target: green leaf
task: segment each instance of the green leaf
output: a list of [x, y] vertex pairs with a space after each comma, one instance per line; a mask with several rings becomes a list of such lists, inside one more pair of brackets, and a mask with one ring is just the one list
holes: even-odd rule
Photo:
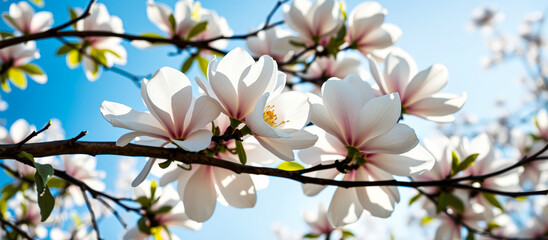
[[164, 206], [159, 209], [152, 212], [154, 214], [160, 214], [169, 212], [173, 207], [171, 206]]
[[101, 65], [106, 66], [108, 65], [107, 60], [105, 54], [105, 52], [101, 50], [93, 49], [92, 50], [90, 55], [98, 61]]
[[462, 201], [457, 197], [450, 193], [446, 192], [441, 192], [441, 193], [438, 199], [437, 212], [440, 212], [448, 207], [451, 207], [458, 211], [462, 213], [464, 210], [464, 205]]
[[10, 17], [9, 14], [5, 13], [2, 16], [2, 17], [4, 20], [5, 21], [9, 23], [13, 26], [17, 26], [17, 25], [13, 18]]
[[48, 186], [46, 184], [51, 177], [54, 173], [53, 167], [49, 164], [42, 164], [35, 162], [33, 156], [26, 152], [22, 151], [18, 156], [22, 158], [26, 158], [33, 162], [35, 167], [36, 171], [34, 178], [36, 184], [37, 192], [38, 203], [40, 208], [41, 217], [41, 221], [44, 222], [48, 218], [52, 211], [55, 205], [55, 201], [50, 191]]
[[175, 32], [176, 26], [176, 22], [175, 18], [173, 14], [170, 14], [169, 19], [167, 20], [169, 20], [172, 32]]
[[190, 30], [188, 34], [187, 39], [190, 39], [196, 36], [206, 30], [208, 23], [207, 21], [202, 21], [197, 24]]
[[342, 231], [342, 238], [355, 237], [355, 234], [352, 232], [348, 230], [344, 229]]
[[21, 89], [25, 89], [27, 85], [26, 77], [21, 70], [20, 70], [16, 68], [10, 68], [8, 71], [8, 78], [11, 79], [12, 83], [16, 86]]
[[30, 75], [44, 75], [44, 73], [42, 69], [37, 65], [35, 64], [30, 63], [28, 64], [22, 65], [18, 67], [17, 68], [25, 72]]
[[247, 161], [246, 153], [241, 140], [235, 140], [236, 146], [236, 151], [239, 159], [241, 163], [241, 164], [245, 165]]
[[479, 154], [470, 154], [465, 160], [461, 162], [455, 170], [454, 174], [456, 174], [464, 170], [465, 170], [474, 164], [476, 159], [477, 158]]
[[69, 67], [74, 67], [80, 64], [82, 57], [79, 51], [77, 50], [70, 50], [67, 55]]
[[138, 229], [141, 230], [139, 231], [148, 235], [151, 235], [150, 227], [146, 224], [147, 220], [145, 215], [138, 220]]
[[504, 212], [504, 209], [500, 202], [497, 200], [495, 195], [494, 194], [482, 192], [482, 196], [492, 205], [495, 207], [499, 208], [500, 210]]
[[40, 209], [41, 217], [41, 221], [44, 222], [50, 215], [54, 207], [55, 203], [55, 201], [48, 187], [46, 186], [43, 194], [38, 194], [38, 202]]
[[[78, 18], [78, 15], [75, 10], [70, 7], [68, 7], [69, 15], [72, 21], [73, 20], [75, 19]], [[76, 23], [73, 23], [72, 25], [75, 30], [76, 28]]]
[[543, 138], [539, 136], [532, 133], [527, 134], [535, 141], [538, 141], [543, 139]]
[[195, 58], [192, 56], [190, 56], [190, 57], [186, 59], [181, 68], [181, 72], [186, 73], [191, 67], [193, 63]]
[[286, 162], [281, 163], [277, 168], [281, 170], [290, 171], [296, 171], [304, 169], [304, 168], [301, 164], [294, 162], [290, 162], [286, 161]]
[[457, 153], [454, 151], [452, 151], [452, 168], [451, 175], [455, 175], [456, 173], [454, 172], [458, 167], [460, 163], [459, 157]]
[[59, 48], [56, 53], [56, 55], [61, 56], [59, 55], [64, 55], [71, 51], [71, 50], [75, 50], [76, 48], [80, 48], [78, 47], [80, 46], [76, 47], [76, 44], [72, 44], [75, 46], [68, 45], [64, 45]]
[[196, 58], [199, 64], [200, 69], [202, 73], [206, 78], [207, 76], [207, 71], [209, 63], [209, 61], [204, 57], [200, 55]]
[[242, 122], [236, 119], [230, 118], [230, 125], [233, 129], [237, 129], [238, 127]]
[[37, 184], [37, 190], [39, 194], [42, 194], [45, 189], [47, 187], [46, 183], [48, 182], [49, 178], [53, 176], [54, 172], [54, 171], [53, 167], [49, 164], [42, 164], [35, 162], [34, 161], [34, 165], [36, 169], [35, 178], [36, 182], [36, 178], [40, 178], [42, 185]]
[[122, 59], [122, 56], [115, 52], [115, 51], [108, 49], [99, 49], [104, 52], [102, 53], [109, 53], [115, 56], [116, 58], [121, 59]]
[[412, 197], [409, 201], [409, 205], [410, 205], [419, 199], [422, 195], [423, 194], [419, 193], [418, 194]]
[[150, 205], [151, 201], [150, 199], [144, 196], [137, 198], [135, 201], [139, 203], [142, 207], [146, 207]]
[[422, 218], [421, 221], [421, 225], [423, 225], [423, 226], [433, 221], [435, 219], [429, 216], [426, 216]]
[[51, 177], [47, 182], [47, 184], [46, 185], [51, 188], [63, 188], [67, 186], [67, 182], [62, 179], [55, 177]]
[[493, 229], [500, 228], [502, 227], [495, 222], [493, 221], [491, 222], [489, 222], [487, 226], [488, 231], [492, 230]]
[[306, 48], [306, 44], [292, 40], [289, 40], [289, 43], [294, 46], [297, 47], [299, 47]]
[[9, 32], [0, 32], [0, 37], [2, 37], [2, 39], [13, 37], [15, 36], [15, 35]]
[[303, 236], [303, 238], [307, 238], [311, 239], [315, 238], [319, 238], [321, 235], [310, 233], [307, 234]]
[[3, 215], [7, 210], [7, 201], [13, 197], [21, 188], [21, 185], [8, 184], [2, 188], [0, 202], [0, 213]]
[[475, 235], [474, 234], [472, 231], [468, 230], [468, 234], [466, 238], [466, 240], [473, 240], [475, 239]]
[[145, 37], [155, 38], [164, 39], [165, 37], [157, 33], [142, 33], [144, 34], [140, 34], [140, 36]]
[[167, 161], [158, 164], [160, 168], [165, 169], [170, 166], [170, 164], [174, 161], [172, 160], [165, 160]]

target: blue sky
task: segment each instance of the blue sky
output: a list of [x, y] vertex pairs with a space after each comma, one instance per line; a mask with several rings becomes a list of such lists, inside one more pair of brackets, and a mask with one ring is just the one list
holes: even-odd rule
[[[484, 36], [478, 32], [471, 32], [467, 28], [471, 12], [474, 8], [492, 3], [483, 1], [380, 1], [388, 11], [386, 22], [395, 24], [403, 30], [403, 35], [396, 45], [409, 52], [415, 59], [420, 69], [424, 69], [435, 63], [446, 64], [450, 74], [449, 85], [442, 91], [449, 93], [467, 92], [469, 99], [462, 111], [484, 118], [494, 118], [493, 104], [498, 97], [504, 97], [511, 101], [520, 99], [524, 92], [517, 80], [524, 72], [519, 64], [511, 62], [486, 71], [482, 69], [479, 63], [481, 55], [487, 54]], [[102, 118], [99, 109], [101, 102], [105, 100], [122, 103], [139, 110], [145, 110], [140, 97], [140, 91], [131, 80], [105, 70], [96, 82], [88, 82], [81, 68], [69, 69], [66, 65], [64, 57], [55, 56], [56, 49], [60, 46], [58, 41], [50, 39], [37, 42], [42, 58], [36, 61], [48, 75], [48, 83], [43, 86], [31, 81], [25, 91], [15, 89], [10, 93], [0, 93], [2, 99], [8, 102], [9, 108], [0, 114], [8, 126], [20, 117], [40, 127], [52, 118], [61, 119], [68, 138], [74, 136], [84, 129], [90, 132], [83, 140], [92, 141], [115, 141], [125, 130], [114, 128]], [[195, 232], [184, 230], [178, 231], [183, 239], [273, 239], [272, 224], [278, 223], [302, 233], [308, 230], [301, 216], [301, 210], [316, 210], [316, 204], [321, 202], [328, 204], [334, 188], [329, 188], [314, 199], [302, 195], [300, 184], [287, 180], [272, 178], [269, 189], [258, 192], [257, 206], [252, 209], [238, 209], [218, 205], [211, 219], [204, 224], [202, 230]], [[236, 34], [246, 32], [263, 23], [266, 15], [275, 4], [275, 0], [261, 1], [246, 0], [228, 1], [209, 1], [201, 1], [204, 8], [214, 9], [222, 16], [226, 17], [229, 24]], [[167, 56], [175, 48], [163, 47], [146, 50], [137, 50], [125, 41], [124, 45], [128, 51], [128, 64], [120, 67], [138, 75], [147, 75], [164, 66], [179, 68], [184, 60], [183, 56]], [[160, 32], [146, 17], [145, 0], [128, 0], [106, 1], [98, 0], [107, 5], [110, 13], [122, 18], [126, 32], [136, 34], [147, 32]], [[547, 8], [548, 2], [539, 1], [497, 1], [498, 8], [507, 15], [501, 25], [504, 32], [515, 33], [524, 13]], [[82, 0], [61, 1], [46, 0], [45, 10], [53, 12], [56, 26], [68, 18], [67, 5], [85, 7], [88, 1]], [[431, 135], [436, 124], [411, 117], [404, 121], [413, 127], [421, 138]], [[122, 228], [113, 218], [101, 222], [102, 236], [106, 239], [117, 239], [121, 236]], [[98, 167], [112, 173], [119, 158], [114, 156], [99, 156]], [[5, 12], [12, 1], [0, 1], [0, 11]], [[234, 41], [229, 45], [228, 50], [238, 46], [245, 46], [244, 41]], [[202, 75], [194, 67], [188, 75], [190, 79]], [[359, 1], [347, 1], [347, 8], [349, 12]], [[10, 30], [4, 23], [0, 23], [0, 31]], [[398, 231], [396, 237], [405, 238], [405, 231]], [[105, 180], [110, 183], [114, 182], [115, 173]], [[388, 220], [396, 224], [404, 224], [405, 220]], [[156, 0], [174, 6], [175, 1]], [[282, 20], [280, 10], [273, 20]], [[390, 229], [401, 229], [391, 223]], [[141, 158], [140, 167], [145, 162]]]

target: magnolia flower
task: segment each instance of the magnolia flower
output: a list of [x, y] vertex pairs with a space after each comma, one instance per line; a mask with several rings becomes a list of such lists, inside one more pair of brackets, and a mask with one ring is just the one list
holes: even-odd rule
[[[106, 173], [103, 171], [96, 171], [96, 160], [94, 157], [87, 155], [62, 155], [61, 157], [63, 164], [63, 168], [66, 173], [71, 176], [83, 182], [87, 185], [93, 189], [98, 191], [102, 191], [106, 189], [106, 185], [100, 180], [106, 177]], [[71, 185], [67, 188], [67, 192], [78, 206], [84, 205], [85, 201], [82, 195], [81, 189], [76, 185]]]
[[385, 61], [385, 68], [382, 74], [374, 60], [369, 57], [370, 68], [373, 76], [383, 94], [387, 94], [396, 92], [400, 95], [403, 113], [414, 115], [433, 121], [440, 122], [453, 122], [455, 118], [452, 114], [456, 112], [462, 107], [465, 102], [467, 97], [465, 93], [461, 96], [449, 94], [443, 94], [437, 93], [446, 85], [448, 78], [448, 73], [446, 67], [440, 64], [436, 64], [427, 69], [417, 73], [417, 67], [414, 61], [405, 51], [397, 49], [391, 52]]
[[493, 29], [496, 23], [501, 21], [505, 19], [504, 13], [498, 12], [496, 8], [491, 6], [486, 6], [484, 7], [477, 8], [472, 11], [472, 21], [471, 26], [474, 28], [480, 29], [485, 32], [491, 32]]
[[[177, 38], [196, 41], [210, 39], [221, 36], [229, 36], [233, 34], [225, 18], [220, 16], [214, 11], [202, 8], [200, 3], [192, 0], [179, 0], [175, 5], [174, 13], [170, 7], [162, 3], [157, 3], [151, 0], [147, 1], [147, 15], [150, 21], [163, 31], [167, 33], [169, 38]], [[208, 22], [205, 30], [195, 35], [191, 36], [192, 29], [200, 22]], [[225, 39], [210, 43], [210, 46], [219, 49], [225, 48], [228, 43]], [[138, 47], [148, 47], [152, 45], [149, 42], [137, 41], [136, 43]]]
[[246, 44], [253, 56], [258, 57], [265, 55], [271, 56], [275, 60], [280, 62], [284, 62], [289, 55], [288, 54], [280, 53], [273, 51], [273, 46], [275, 42], [283, 38], [290, 36], [291, 34], [290, 32], [279, 27], [274, 27], [263, 31], [260, 31], [257, 35], [246, 38]]
[[[79, 65], [80, 61], [83, 61], [83, 69], [89, 81], [94, 81], [100, 76], [101, 66], [109, 68], [116, 64], [125, 65], [127, 60], [127, 53], [124, 47], [120, 44], [123, 39], [115, 37], [101, 37], [92, 36], [88, 37], [83, 37], [83, 42], [81, 45], [85, 54], [84, 57], [80, 55], [79, 50], [76, 49], [69, 51], [66, 58], [68, 67], [73, 68]], [[116, 16], [111, 16], [104, 4], [94, 4], [91, 8], [90, 15], [82, 20], [77, 22], [75, 29], [77, 31], [104, 31], [118, 33], [124, 33], [123, 25], [121, 19]]]
[[337, 229], [330, 224], [328, 220], [327, 211], [327, 206], [323, 204], [318, 205], [318, 211], [312, 212], [314, 211], [303, 211], [303, 217], [304, 219], [311, 229], [311, 234], [319, 236], [325, 234], [329, 234]]
[[[156, 146], [179, 147], [187, 151], [196, 152], [207, 148], [211, 142], [212, 132], [201, 128], [217, 117], [220, 112], [220, 108], [214, 100], [207, 96], [194, 97], [190, 80], [181, 72], [172, 68], [164, 67], [157, 71], [150, 80], [143, 79], [141, 86], [142, 99], [150, 112], [138, 112], [122, 104], [104, 101], [101, 106], [101, 112], [106, 120], [116, 127], [124, 128], [133, 131], [120, 137], [116, 144], [123, 147], [137, 137], [148, 137], [157, 141], [139, 141], [135, 143]], [[150, 158], [144, 168], [131, 185], [136, 186], [145, 179], [156, 159]]]
[[[162, 188], [156, 188], [154, 195], [158, 200], [153, 203], [149, 210], [152, 212], [160, 210], [162, 208], [169, 208], [169, 210], [164, 212], [156, 213], [153, 215], [155, 225], [149, 227], [159, 227], [160, 231], [159, 235], [164, 239], [178, 239], [176, 236], [171, 234], [168, 230], [169, 227], [174, 226], [179, 227], [181, 226], [193, 230], [198, 230], [201, 228], [202, 224], [189, 219], [185, 213], [185, 209], [178, 196], [176, 191], [170, 186]], [[136, 226], [130, 229], [124, 234], [123, 239], [128, 240], [139, 240], [148, 239], [152, 236], [148, 234], [140, 231], [139, 227]], [[152, 194], [150, 184], [149, 182], [144, 182], [146, 183], [134, 188], [134, 194], [136, 200], [142, 197], [150, 199]]]
[[11, 222], [15, 222], [19, 223], [18, 226], [20, 228], [31, 236], [36, 237], [42, 239], [46, 238], [48, 232], [46, 228], [47, 222], [41, 222], [41, 211], [39, 206], [37, 202], [28, 198], [19, 192], [17, 195], [8, 202], [8, 209], [13, 209], [15, 214], [15, 218]]
[[44, 11], [35, 13], [33, 8], [25, 1], [20, 2], [11, 4], [8, 13], [4, 13], [2, 16], [7, 25], [20, 32], [24, 34], [29, 34], [41, 32], [48, 30], [52, 26], [53, 22], [53, 15], [49, 12]]
[[92, 230], [89, 229], [84, 226], [79, 226], [69, 231], [71, 232], [66, 232], [59, 228], [55, 228], [51, 229], [50, 234], [50, 238], [53, 240], [93, 240], [97, 239], [97, 235], [96, 231]]
[[[47, 77], [37, 65], [29, 63], [31, 60], [40, 58], [35, 42], [31, 41], [32, 42], [23, 43], [5, 47], [0, 49], [0, 69], [4, 74], [0, 74], [0, 86], [6, 93], [11, 91], [8, 81], [9, 80], [17, 87], [21, 89], [26, 89], [27, 83], [25, 74], [38, 83], [43, 84], [47, 82]], [[0, 42], [2, 39], [0, 36]]]
[[339, 52], [336, 58], [332, 56], [321, 57], [317, 57], [310, 65], [305, 73], [300, 76], [306, 79], [326, 79], [331, 77], [344, 78], [352, 73], [359, 74], [360, 61], [356, 58], [350, 57], [345, 56], [344, 52]]
[[544, 108], [539, 111], [537, 116], [534, 119], [535, 130], [535, 134], [546, 141], [548, 141], [548, 115], [547, 111]]
[[291, 40], [309, 46], [316, 44], [326, 45], [329, 41], [331, 36], [335, 35], [339, 29], [343, 24], [343, 18], [340, 7], [334, 0], [318, 0], [313, 3], [307, 0], [296, 0], [290, 5], [283, 5], [284, 17], [284, 21], [288, 26], [299, 34], [298, 38], [291, 37]]
[[[16, 144], [20, 142], [28, 136], [34, 131], [36, 131], [36, 127], [34, 125], [30, 125], [26, 120], [22, 119], [17, 119], [11, 126], [9, 132], [5, 127], [0, 126], [0, 144]], [[41, 141], [44, 135], [38, 135], [30, 139], [27, 143], [33, 143]]]
[[236, 48], [228, 53], [218, 64], [215, 58], [210, 63], [208, 70], [208, 82], [196, 78], [198, 84], [205, 93], [218, 101], [222, 107], [222, 112], [231, 118], [244, 122], [250, 129], [261, 145], [283, 160], [294, 160], [293, 150], [306, 148], [312, 146], [317, 138], [301, 129], [308, 123], [309, 106], [306, 94], [295, 92], [289, 92], [281, 93], [285, 85], [285, 75], [277, 70], [276, 62], [270, 56], [262, 56], [256, 63], [251, 56], [241, 48]]
[[[311, 121], [318, 127], [311, 127], [306, 129], [318, 135], [320, 141], [313, 147], [300, 151], [299, 156], [302, 161], [311, 165], [332, 163], [336, 160], [344, 159], [347, 154], [347, 149], [354, 149], [360, 153], [350, 164], [351, 168], [349, 172], [342, 177], [344, 181], [365, 181], [388, 180], [394, 179], [392, 175], [409, 176], [416, 175], [432, 168], [434, 161], [432, 157], [424, 148], [417, 146], [418, 140], [413, 130], [405, 124], [397, 123], [401, 109], [398, 93], [375, 98], [373, 90], [368, 84], [355, 75], [351, 75], [343, 79], [331, 78], [322, 85], [322, 100], [311, 99], [312, 103]], [[400, 198], [396, 187], [337, 188], [328, 211], [328, 217], [331, 224], [336, 227], [345, 225], [357, 221], [365, 209], [370, 215], [380, 217], [387, 217], [391, 215], [395, 204]], [[336, 169], [329, 169], [306, 174], [312, 177], [334, 179], [340, 172]], [[303, 184], [304, 194], [315, 195], [321, 191], [325, 186], [308, 184]]]
[[[452, 144], [450, 139], [444, 136], [439, 136], [437, 137], [424, 139], [424, 145], [429, 152], [434, 156], [435, 162], [432, 168], [428, 171], [422, 174], [413, 177], [413, 180], [418, 181], [435, 181], [447, 179], [447, 177], [451, 175], [452, 161], [452, 150], [453, 152]], [[428, 193], [433, 194], [439, 192], [439, 187], [423, 187], [422, 190]]]
[[[347, 33], [347, 41], [352, 47], [358, 49], [365, 57], [369, 54], [377, 55], [378, 50], [387, 48], [391, 46], [401, 37], [402, 33], [401, 29], [394, 25], [383, 23], [387, 10], [383, 8], [378, 2], [363, 2], [354, 8], [350, 14]], [[383, 54], [379, 55], [379, 59], [383, 59], [387, 56]]]

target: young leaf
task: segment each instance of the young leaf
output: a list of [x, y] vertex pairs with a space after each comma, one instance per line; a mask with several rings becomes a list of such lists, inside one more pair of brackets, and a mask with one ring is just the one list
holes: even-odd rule
[[172, 32], [175, 32], [176, 26], [176, 22], [175, 18], [173, 14], [170, 14], [169, 19], [167, 20], [169, 20]]
[[34, 165], [36, 169], [35, 178], [40, 178], [42, 185], [36, 184], [37, 186], [37, 190], [39, 194], [43, 193], [45, 187], [46, 189], [46, 184], [51, 177], [53, 176], [54, 172], [54, 171], [53, 167], [49, 164], [42, 164], [35, 162], [34, 161]]
[[235, 140], [236, 144], [236, 151], [238, 156], [241, 163], [241, 164], [245, 165], [247, 161], [245, 150], [243, 146], [242, 141], [238, 140]]
[[7, 32], [0, 32], [0, 37], [4, 38], [2, 39], [13, 37], [15, 36], [11, 33]]
[[25, 72], [30, 75], [43, 75], [44, 73], [42, 69], [35, 64], [30, 63], [28, 64], [22, 65], [18, 67], [17, 68]]
[[207, 71], [209, 63], [209, 61], [204, 57], [200, 55], [196, 58], [199, 64], [200, 69], [205, 77], [207, 77]]
[[479, 154], [470, 154], [465, 160], [461, 162], [455, 170], [455, 174], [464, 170], [465, 170], [474, 164], [476, 159], [477, 158]]
[[319, 238], [321, 235], [310, 233], [307, 234], [302, 237], [304, 238], [308, 238], [310, 239]]
[[181, 72], [186, 73], [191, 67], [193, 63], [195, 58], [192, 56], [190, 56], [190, 57], [186, 59], [181, 68]]
[[76, 44], [72, 44], [75, 46], [68, 45], [64, 45], [59, 48], [56, 53], [56, 55], [64, 55], [71, 51], [71, 50], [75, 50], [75, 48], [79, 48], [80, 47], [76, 47]]
[[159, 34], [155, 33], [144, 33], [139, 35], [145, 37], [157, 38], [164, 39], [165, 37]]
[[108, 49], [102, 49], [100, 50], [104, 52], [102, 53], [109, 53], [115, 56], [116, 58], [121, 59], [122, 59], [122, 56], [115, 52], [115, 51]]
[[446, 192], [441, 192], [441, 193], [438, 199], [437, 211], [440, 212], [448, 207], [452, 207], [453, 208], [459, 212], [463, 212], [464, 210], [464, 205], [462, 201], [457, 197], [450, 193]]
[[170, 164], [174, 161], [172, 160], [165, 160], [167, 161], [158, 164], [160, 168], [165, 169], [170, 166]]
[[499, 208], [500, 210], [504, 212], [504, 209], [500, 202], [497, 200], [494, 194], [482, 192], [481, 194], [489, 203], [495, 207]]
[[348, 230], [344, 229], [340, 231], [342, 231], [342, 238], [355, 237], [355, 234], [352, 232]]
[[6, 13], [2, 15], [3, 19], [7, 22], [8, 22], [13, 26], [17, 26], [16, 22]]
[[138, 221], [138, 227], [139, 231], [148, 235], [151, 235], [151, 230], [149, 226], [148, 226], [146, 222], [147, 222], [146, 216], [142, 216]]
[[474, 240], [475, 238], [474, 233], [472, 231], [468, 230], [468, 234], [466, 238], [466, 240]]
[[422, 195], [423, 194], [419, 193], [418, 194], [412, 197], [409, 201], [409, 205], [410, 205], [420, 198]]
[[67, 58], [69, 67], [72, 68], [76, 67], [81, 62], [82, 58], [80, 52], [77, 50], [72, 50], [68, 52]]
[[423, 225], [423, 226], [433, 221], [435, 219], [429, 216], [426, 216], [422, 218], [421, 221], [421, 225]]
[[294, 162], [286, 162], [288, 161], [281, 163], [277, 168], [281, 170], [290, 171], [296, 171], [304, 169], [304, 168], [301, 164]]
[[294, 46], [297, 47], [307, 48], [305, 47], [307, 46], [303, 43], [292, 40], [290, 40], [289, 43]]
[[105, 52], [101, 50], [92, 49], [90, 55], [98, 61], [101, 65], [106, 66], [108, 65], [107, 60], [105, 56]]
[[43, 222], [48, 218], [52, 211], [54, 207], [55, 203], [55, 201], [48, 187], [46, 186], [43, 194], [38, 194], [38, 202], [40, 209], [41, 217], [41, 221]]
[[155, 181], [152, 181], [151, 184], [150, 188], [151, 190], [151, 195], [150, 199], [154, 200], [157, 187], [157, 185]]
[[452, 165], [451, 171], [451, 175], [455, 175], [456, 174], [455, 170], [456, 170], [460, 163], [459, 157], [457, 153], [454, 151], [452, 151], [452, 161], [451, 165]]
[[207, 21], [202, 21], [197, 24], [190, 30], [188, 34], [187, 39], [190, 39], [196, 36], [206, 30], [208, 23]]
[[27, 85], [26, 77], [21, 70], [20, 70], [16, 68], [10, 68], [8, 71], [8, 78], [10, 78], [14, 85], [21, 89], [25, 89]]
[[[70, 7], [68, 7], [69, 15], [72, 21], [73, 20], [75, 19], [78, 18], [78, 15], [75, 10]], [[72, 25], [75, 30], [77, 28], [77, 24], [75, 23], [72, 24]]]

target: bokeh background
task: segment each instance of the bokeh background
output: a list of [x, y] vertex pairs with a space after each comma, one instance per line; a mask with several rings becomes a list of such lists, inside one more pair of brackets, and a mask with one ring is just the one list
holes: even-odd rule
[[[495, 119], [499, 112], [495, 106], [497, 100], [504, 99], [509, 112], [519, 107], [526, 93], [518, 78], [526, 73], [520, 64], [510, 61], [485, 71], [480, 64], [480, 58], [488, 53], [485, 36], [469, 27], [472, 10], [479, 6], [494, 5], [493, 1], [468, 0], [464, 1], [379, 1], [389, 11], [385, 22], [396, 24], [403, 30], [403, 37], [395, 44], [410, 53], [422, 70], [435, 63], [446, 64], [450, 74], [449, 82], [443, 92], [459, 94], [466, 91], [468, 100], [460, 114], [474, 115], [481, 120]], [[42, 85], [30, 81], [26, 90], [13, 89], [12, 93], [0, 93], [2, 99], [9, 104], [8, 109], [0, 113], [1, 124], [9, 127], [16, 119], [23, 118], [40, 128], [50, 119], [57, 118], [61, 121], [67, 137], [75, 136], [81, 131], [86, 130], [90, 133], [81, 140], [94, 141], [114, 141], [127, 131], [113, 127], [101, 117], [99, 106], [105, 100], [122, 103], [142, 111], [146, 110], [141, 100], [139, 88], [129, 79], [105, 70], [97, 81], [91, 82], [86, 79], [81, 67], [71, 70], [66, 66], [65, 58], [54, 55], [60, 44], [55, 38], [36, 42], [42, 57], [34, 61], [44, 69], [48, 76], [48, 84]], [[302, 210], [316, 210], [318, 202], [328, 204], [335, 189], [330, 186], [315, 198], [306, 197], [302, 192], [300, 184], [289, 180], [270, 178], [270, 188], [258, 192], [257, 207], [250, 209], [236, 209], [218, 204], [213, 216], [196, 232], [184, 229], [175, 231], [181, 239], [276, 239], [275, 230], [298, 236], [308, 232], [308, 228], [302, 218]], [[246, 33], [263, 23], [267, 14], [275, 4], [276, 0], [241, 0], [223, 1], [208, 0], [200, 2], [204, 8], [213, 9], [226, 19], [236, 34]], [[407, 227], [407, 200], [413, 191], [400, 188], [403, 197], [393, 216], [388, 219], [364, 218], [353, 226], [354, 232], [364, 234], [370, 239], [389, 239], [391, 234], [397, 239], [406, 239], [422, 231]], [[146, 50], [138, 50], [125, 41], [129, 62], [120, 68], [138, 75], [150, 75], [164, 65], [179, 69], [186, 56], [181, 55], [170, 56], [175, 51], [175, 47], [158, 47]], [[98, 0], [106, 5], [111, 15], [119, 16], [123, 21], [126, 33], [161, 32], [146, 18], [146, 0]], [[525, 13], [544, 10], [548, 5], [547, 1], [496, 1], [496, 8], [505, 13], [505, 20], [499, 24], [501, 30], [516, 33]], [[87, 0], [45, 0], [45, 6], [41, 9], [53, 12], [56, 26], [68, 20], [67, 5], [84, 8], [87, 4]], [[108, 176], [104, 181], [112, 192], [118, 173], [116, 166], [122, 158], [115, 156], [98, 156], [98, 168], [106, 171]], [[436, 134], [437, 124], [413, 117], [407, 117], [403, 121], [415, 129], [420, 139]], [[122, 226], [111, 216], [100, 222], [101, 235], [106, 239], [120, 239], [124, 231]], [[136, 224], [137, 216], [120, 210], [130, 225]], [[188, 74], [190, 79], [202, 76], [196, 63]], [[245, 41], [237, 40], [230, 43], [227, 50], [237, 47], [245, 47]], [[0, 12], [7, 11], [10, 3], [19, 1], [0, 1]], [[347, 0], [346, 5], [349, 13], [360, 1]], [[2, 185], [11, 180], [5, 174], [0, 173]], [[272, 20], [276, 21], [284, 18], [280, 9]], [[174, 7], [175, 0], [156, 0]], [[2, 21], [0, 31], [12, 31]], [[144, 157], [137, 160], [137, 169], [144, 165]], [[364, 71], [369, 71], [367, 65], [363, 65]]]

